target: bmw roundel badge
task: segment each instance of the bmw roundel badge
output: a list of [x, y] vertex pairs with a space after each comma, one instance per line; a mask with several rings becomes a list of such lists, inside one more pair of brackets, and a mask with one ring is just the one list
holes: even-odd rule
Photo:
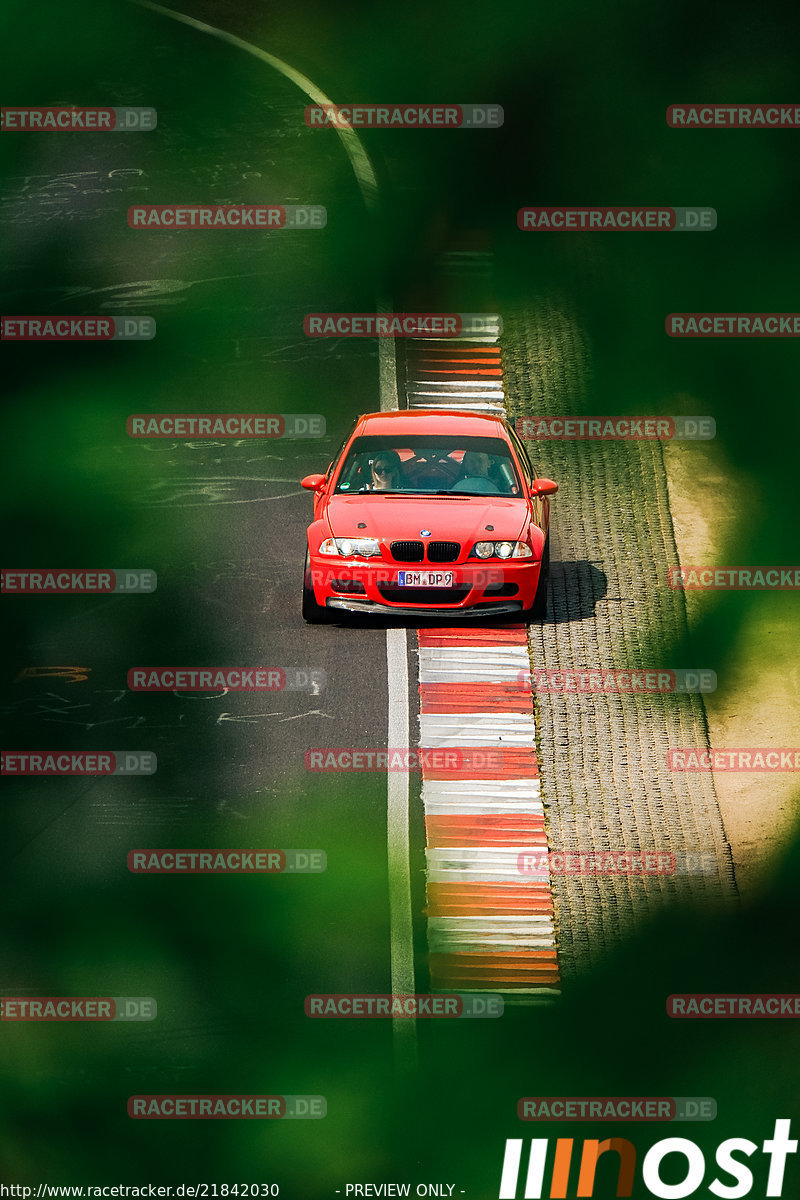
[[420, 529], [420, 536], [423, 537], [427, 537], [431, 536], [431, 531], [426, 529], [422, 529], [421, 531]]

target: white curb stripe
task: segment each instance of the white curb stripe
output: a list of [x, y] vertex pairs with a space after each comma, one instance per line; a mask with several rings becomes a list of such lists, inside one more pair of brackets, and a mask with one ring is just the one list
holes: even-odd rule
[[491, 779], [487, 780], [469, 779], [465, 780], [451, 779], [423, 781], [423, 792], [431, 797], [452, 795], [457, 796], [473, 795], [490, 801], [495, 797], [499, 800], [507, 799], [511, 802], [517, 801], [527, 803], [540, 797], [540, 781], [536, 779]]
[[492, 746], [508, 748], [535, 748], [535, 724], [532, 716], [513, 713], [494, 714], [433, 714], [420, 716], [420, 745], [424, 748], [451, 748]]
[[429, 949], [431, 953], [489, 953], [543, 949], [552, 948], [552, 937], [545, 932], [541, 937], [532, 932], [527, 935], [521, 935], [515, 938], [488, 935], [484, 938], [461, 942], [457, 938], [451, 938], [446, 935], [431, 934], [429, 938]]
[[479, 664], [483, 663], [505, 665], [520, 663], [531, 664], [526, 648], [510, 645], [471, 645], [423, 647], [418, 650], [420, 664], [457, 663]]

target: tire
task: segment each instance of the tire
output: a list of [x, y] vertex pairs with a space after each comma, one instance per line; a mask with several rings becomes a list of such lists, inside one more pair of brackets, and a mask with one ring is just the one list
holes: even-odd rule
[[548, 588], [550, 573], [550, 557], [549, 532], [543, 548], [539, 578], [536, 591], [532, 605], [527, 611], [526, 616], [533, 620], [543, 620], [547, 617], [548, 605]]
[[324, 623], [327, 619], [327, 610], [316, 602], [313, 589], [310, 583], [310, 559], [307, 549], [304, 567], [304, 573], [302, 593], [302, 616], [304, 621], [309, 624], [317, 624]]

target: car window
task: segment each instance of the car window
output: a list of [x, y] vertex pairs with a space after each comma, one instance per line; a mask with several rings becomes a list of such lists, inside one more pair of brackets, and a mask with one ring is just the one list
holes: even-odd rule
[[[417, 494], [443, 493], [521, 495], [520, 481], [507, 443], [501, 437], [455, 437], [415, 435], [397, 439], [363, 436], [354, 441], [339, 472], [335, 489], [337, 493], [376, 491], [390, 491]], [[388, 457], [396, 465], [389, 486], [373, 473], [373, 465], [379, 465]]]
[[353, 431], [353, 426], [348, 433], [347, 433], [339, 446], [326, 472], [326, 477], [328, 478], [336, 469], [340, 459], [351, 436]]
[[513, 429], [509, 428], [509, 436], [519, 457], [524, 472], [530, 484], [537, 476], [536, 475], [526, 448]]

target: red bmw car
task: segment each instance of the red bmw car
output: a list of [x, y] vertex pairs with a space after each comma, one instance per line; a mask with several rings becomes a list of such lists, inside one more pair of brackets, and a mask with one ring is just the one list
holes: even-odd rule
[[306, 476], [301, 485], [313, 492], [313, 520], [308, 529], [302, 608], [303, 619], [313, 624], [333, 615], [330, 610], [410, 616], [477, 616], [516, 612], [525, 619], [546, 616], [549, 561], [549, 497], [558, 491], [556, 482], [537, 476], [523, 445], [508, 422], [498, 417], [437, 410], [379, 412], [362, 415], [326, 473]]

